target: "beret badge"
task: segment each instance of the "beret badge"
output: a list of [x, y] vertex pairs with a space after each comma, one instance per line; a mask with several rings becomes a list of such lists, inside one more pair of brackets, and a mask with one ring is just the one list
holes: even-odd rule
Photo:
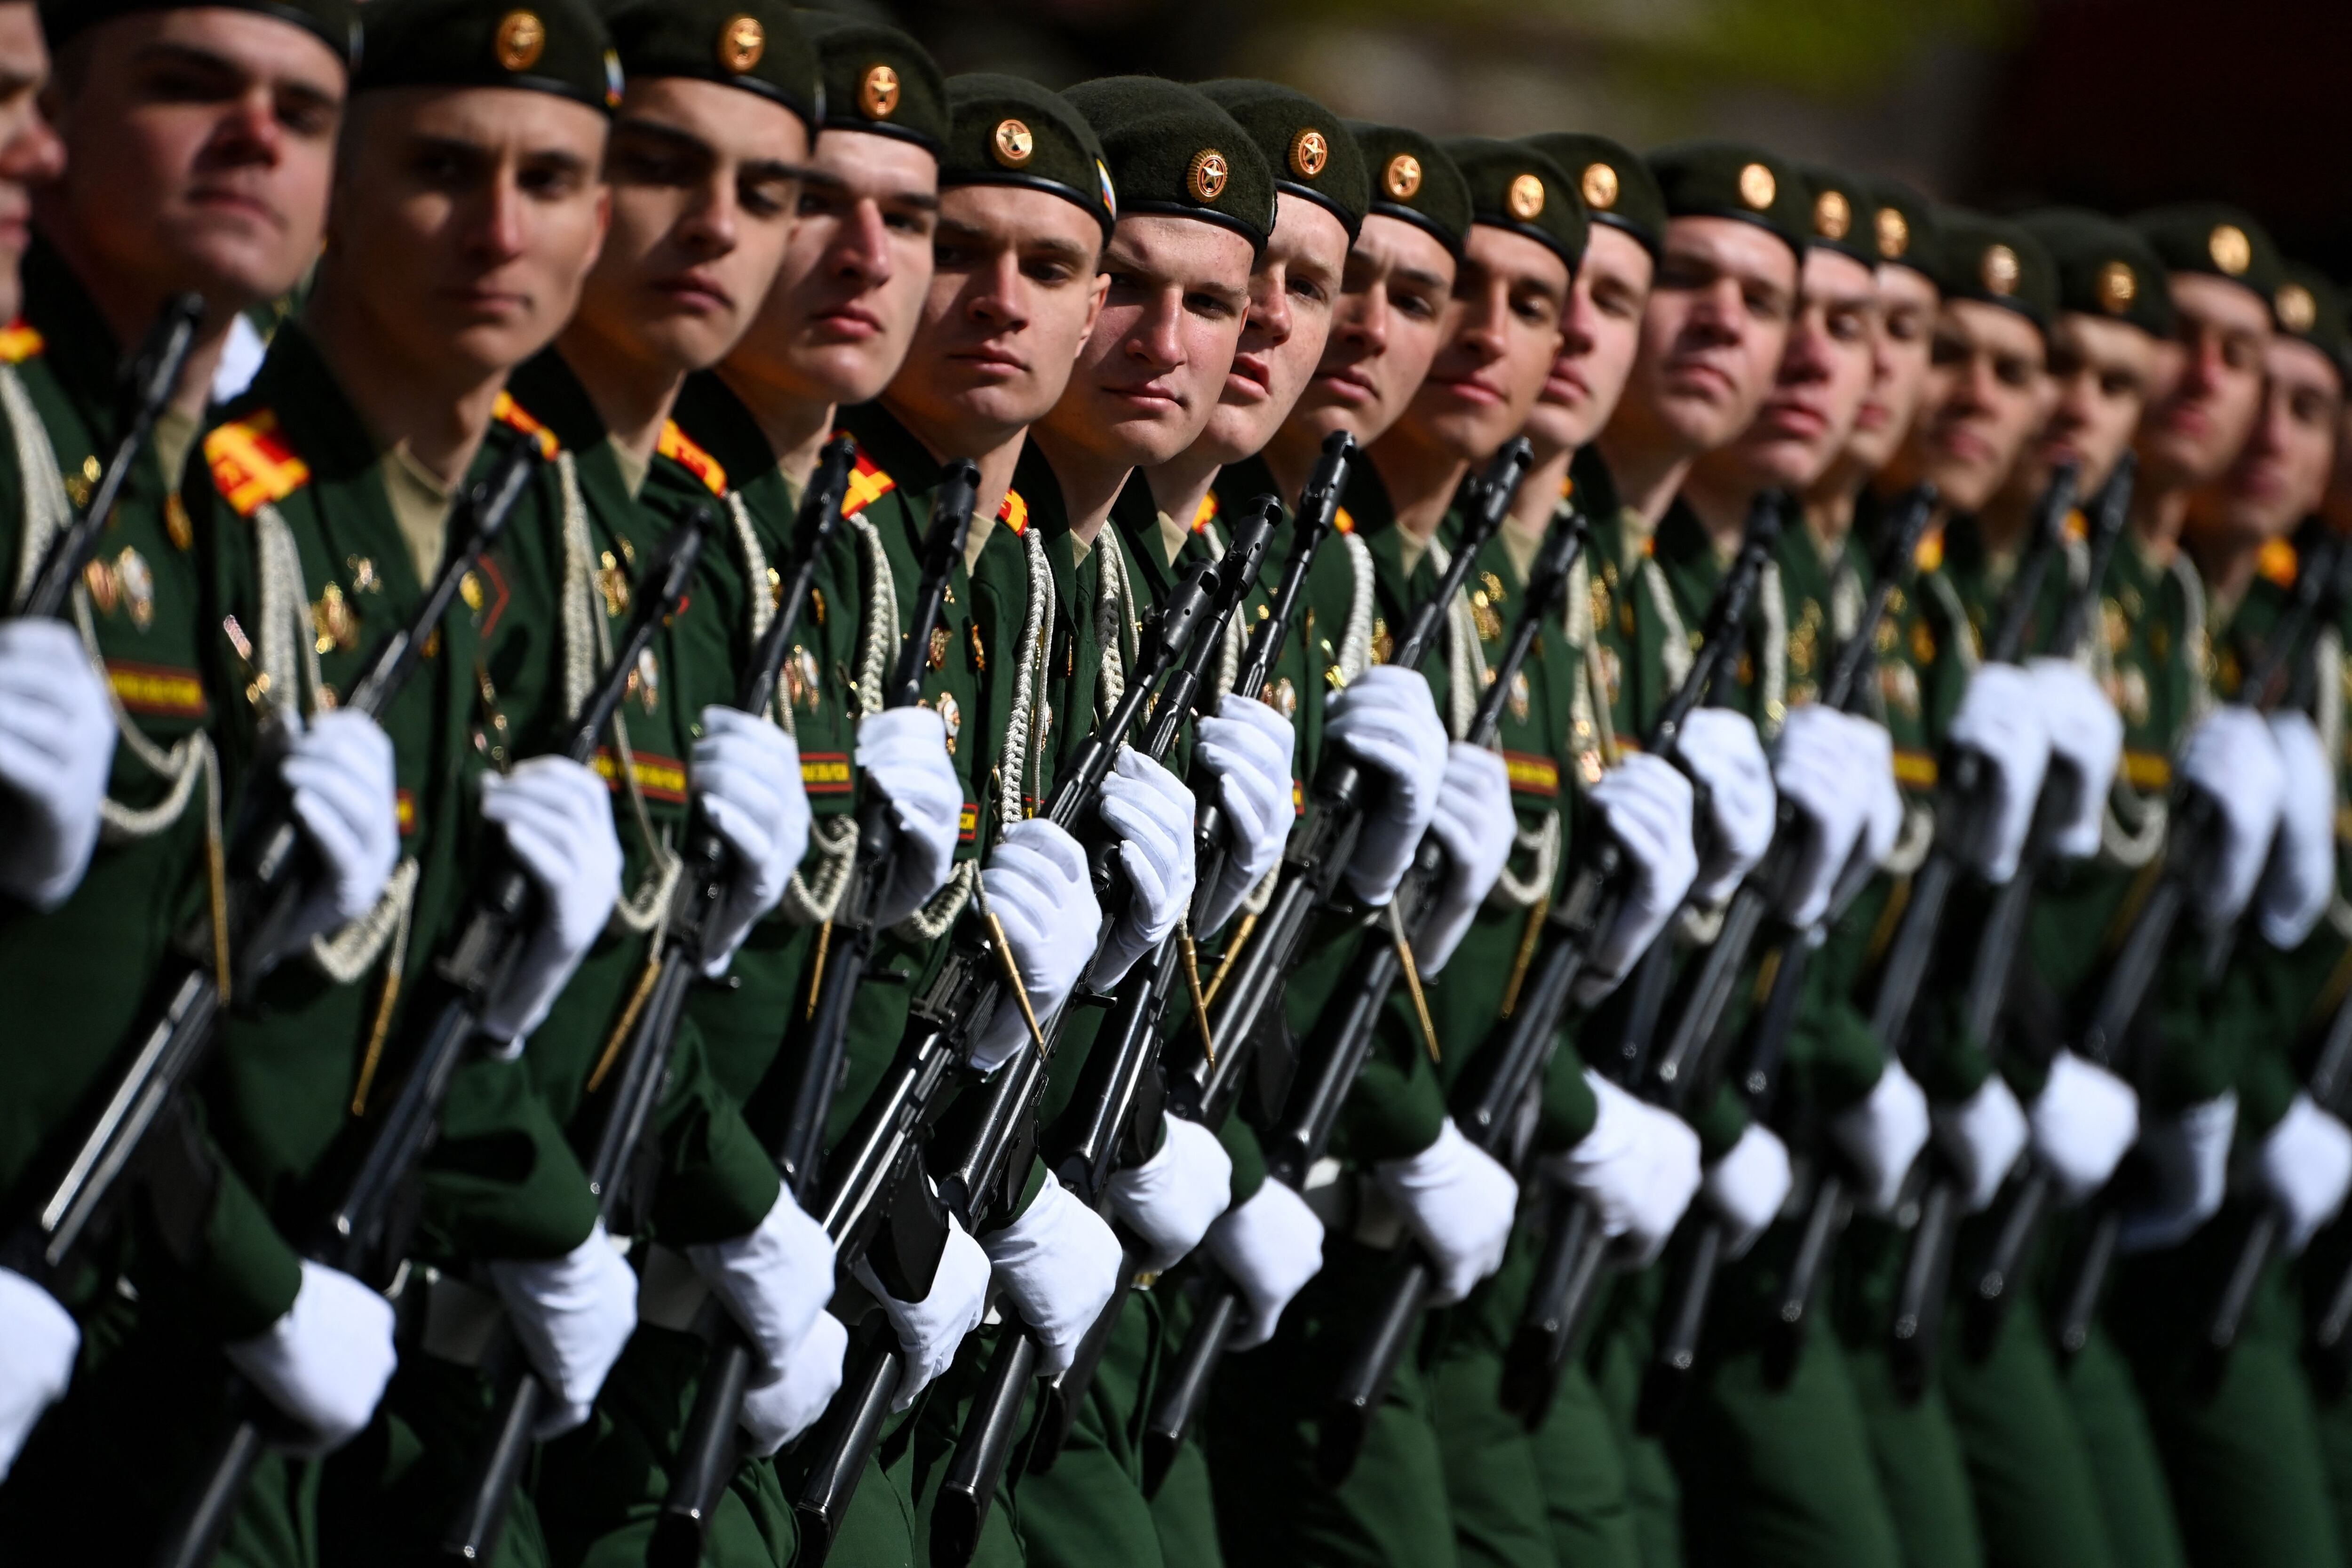
[[1759, 211], [1769, 208], [1777, 195], [1777, 181], [1771, 171], [1761, 163], [1749, 163], [1741, 169], [1738, 178], [1738, 190], [1742, 200], [1749, 206]]
[[1423, 184], [1423, 174], [1420, 161], [1411, 154], [1400, 153], [1391, 159], [1383, 173], [1382, 186], [1391, 197], [1400, 201], [1408, 200], [1417, 194]]
[[1225, 188], [1230, 175], [1230, 166], [1224, 155], [1213, 147], [1199, 151], [1192, 158], [1187, 174], [1187, 189], [1195, 200], [1204, 205], [1213, 203]]
[[902, 88], [898, 73], [887, 64], [876, 64], [868, 68], [862, 79], [859, 93], [859, 105], [862, 112], [869, 119], [882, 121], [889, 118], [899, 103]]
[[494, 36], [494, 51], [499, 67], [510, 72], [523, 72], [536, 65], [543, 54], [548, 39], [546, 26], [537, 15], [528, 10], [519, 9], [509, 13], [502, 18]]
[[1593, 162], [1584, 171], [1580, 181], [1582, 196], [1589, 206], [1600, 212], [1612, 209], [1620, 194], [1620, 180], [1614, 168], [1605, 162]]
[[2137, 279], [2131, 267], [2122, 260], [2110, 260], [2100, 268], [2095, 286], [2095, 297], [2102, 309], [2111, 315], [2121, 315], [2129, 309], [2138, 294]]
[[2288, 282], [2280, 287], [2274, 298], [2274, 308], [2280, 324], [2292, 333], [2307, 333], [2315, 322], [2317, 315], [2317, 301], [2310, 290], [2299, 283]]
[[2207, 250], [2216, 268], [2226, 276], [2236, 277], [2245, 272], [2252, 263], [2252, 252], [2251, 241], [2243, 230], [2235, 225], [2224, 223], [2216, 226], [2210, 233]]
[[1291, 170], [1301, 178], [1311, 180], [1319, 175], [1328, 165], [1330, 151], [1329, 140], [1325, 133], [1314, 128], [1301, 129], [1293, 140], [1288, 151], [1288, 161]]
[[1986, 249], [1981, 258], [1979, 276], [1984, 288], [1993, 296], [2007, 298], [2014, 293], [2021, 278], [2021, 267], [2016, 252], [2004, 244], [1994, 244]]
[[1545, 205], [1546, 195], [1541, 177], [1530, 173], [1518, 174], [1512, 181], [1507, 193], [1507, 205], [1513, 216], [1523, 222], [1530, 222], [1540, 215]]
[[764, 55], [767, 41], [763, 26], [754, 17], [747, 14], [740, 14], [730, 18], [720, 28], [718, 44], [718, 58], [722, 68], [735, 74], [740, 74], [754, 68]]
[[1019, 168], [1027, 164], [1034, 155], [1035, 142], [1030, 128], [1017, 118], [1007, 118], [997, 124], [992, 135], [992, 152], [998, 163], [1009, 168]]
[[1814, 230], [1828, 240], [1840, 241], [1846, 237], [1852, 227], [1852, 208], [1845, 195], [1836, 189], [1822, 191], [1815, 203], [1812, 215]]
[[1908, 251], [1911, 235], [1907, 220], [1900, 211], [1891, 206], [1879, 209], [1876, 223], [1878, 248], [1883, 258], [1889, 260], [1900, 258]]

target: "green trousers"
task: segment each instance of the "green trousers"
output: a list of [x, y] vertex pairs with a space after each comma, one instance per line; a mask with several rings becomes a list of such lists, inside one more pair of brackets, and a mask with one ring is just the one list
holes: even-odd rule
[[[915, 1563], [929, 1563], [934, 1510], [972, 1404], [1004, 1331], [1001, 1325], [990, 1324], [965, 1338], [950, 1368], [929, 1389], [906, 1419], [888, 1430], [878, 1447], [882, 1470], [889, 1479], [888, 1495], [908, 1508], [908, 1550]], [[1025, 1568], [1025, 1548], [1003, 1486], [986, 1514], [972, 1561], [975, 1568]], [[870, 1546], [845, 1555], [841, 1545], [827, 1559], [828, 1568], [884, 1568], [886, 1557], [862, 1555]], [[1025, 1399], [1018, 1430], [1026, 1432], [1034, 1416], [1034, 1393]], [[861, 1540], [886, 1542], [886, 1531], [861, 1532]], [[1022, 1463], [1022, 1449], [1017, 1444], [1006, 1473]], [[861, 1483], [858, 1504], [866, 1502], [866, 1487]]]
[[[1197, 1412], [1194, 1424], [1158, 1485], [1147, 1493], [1164, 1568], [1224, 1568], [1215, 1492], [1201, 1436], [1201, 1420]], [[1181, 1278], [1162, 1279], [1153, 1297], [1158, 1309], [1160, 1365], [1168, 1366], [1180, 1352], [1193, 1322], [1193, 1302]], [[1147, 1400], [1142, 1412], [1148, 1420], [1150, 1405]]]
[[[2340, 1353], [2307, 1363], [2318, 1441], [2340, 1543], [2345, 1547], [2347, 1564], [2352, 1564], [2352, 1379]], [[2294, 1293], [2301, 1298], [2305, 1323], [2314, 1323], [2328, 1310], [2352, 1261], [2352, 1226], [2340, 1222], [2322, 1233], [2294, 1268]]]
[[1637, 1428], [1636, 1413], [1642, 1383], [1654, 1345], [1654, 1321], [1664, 1289], [1664, 1270], [1654, 1268], [1623, 1276], [1600, 1288], [1605, 1291], [1586, 1357], [1596, 1395], [1625, 1470], [1626, 1493], [1639, 1561], [1644, 1568], [1680, 1568], [1684, 1561], [1681, 1484], [1663, 1440]]
[[1160, 1524], [1142, 1489], [1141, 1432], [1161, 1351], [1161, 1315], [1151, 1291], [1129, 1293], [1095, 1375], [1061, 1449], [1044, 1470], [1030, 1467], [1011, 1478], [1009, 1489], [1031, 1568], [1161, 1567]]

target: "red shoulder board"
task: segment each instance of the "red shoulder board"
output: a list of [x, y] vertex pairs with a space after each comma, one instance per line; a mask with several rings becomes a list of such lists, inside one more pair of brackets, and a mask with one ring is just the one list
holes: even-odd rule
[[2274, 585], [2283, 588], [2293, 588], [2298, 573], [2298, 555], [2290, 540], [2281, 537], [2265, 542], [2260, 551], [2257, 564], [2258, 573]]
[[1355, 531], [1351, 515], [1344, 506], [1334, 508], [1335, 527], [1339, 532], [1350, 534]]
[[875, 464], [860, 446], [847, 484], [841, 511], [845, 517], [855, 516], [896, 488], [896, 480]]
[[1191, 523], [1191, 532], [1202, 533], [1219, 514], [1220, 509], [1218, 498], [1213, 489], [1203, 497]]
[[1015, 536], [1024, 535], [1028, 523], [1028, 510], [1025, 501], [1016, 491], [1008, 489], [995, 520], [1009, 528]]
[[215, 428], [205, 437], [204, 448], [216, 489], [240, 516], [250, 518], [264, 504], [282, 500], [307, 483], [310, 476], [307, 464], [285, 444], [273, 412], [261, 410], [243, 419], [227, 422]]
[[727, 494], [727, 476], [722, 465], [688, 437], [674, 422], [666, 420], [657, 442], [656, 454], [674, 461], [692, 474], [716, 497]]
[[543, 458], [552, 459], [560, 450], [560, 443], [554, 434], [520, 405], [508, 392], [501, 391], [494, 403], [493, 419], [537, 441]]
[[0, 362], [12, 365], [21, 363], [42, 353], [45, 348], [45, 341], [38, 331], [20, 321], [0, 330]]

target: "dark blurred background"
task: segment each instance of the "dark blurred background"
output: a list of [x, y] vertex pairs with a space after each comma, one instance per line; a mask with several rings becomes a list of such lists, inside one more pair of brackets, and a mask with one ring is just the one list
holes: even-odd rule
[[1745, 135], [1789, 153], [1901, 176], [1940, 197], [1997, 208], [2063, 199], [2125, 213], [2163, 200], [2221, 197], [2252, 209], [2291, 252], [2346, 279], [2352, 271], [2352, 4], [2345, 0], [829, 0], [827, 6], [890, 19], [924, 39], [949, 70], [1005, 69], [1055, 86], [1110, 72], [1147, 71], [1188, 80], [1236, 73], [1288, 81], [1349, 114], [1406, 122], [1429, 131], [1515, 134], [1547, 129], [1596, 130], [1641, 147], [1691, 134]]

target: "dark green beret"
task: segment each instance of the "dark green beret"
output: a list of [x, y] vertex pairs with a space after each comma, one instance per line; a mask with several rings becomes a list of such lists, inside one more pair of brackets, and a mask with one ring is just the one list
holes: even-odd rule
[[1761, 148], [1744, 142], [1708, 141], [1676, 143], [1650, 153], [1646, 161], [1660, 187], [1668, 216], [1722, 216], [1753, 223], [1780, 237], [1801, 258], [1812, 234], [1806, 186], [1791, 164]]
[[2269, 303], [2284, 278], [2284, 259], [2265, 228], [2243, 211], [2220, 203], [2192, 203], [2158, 208], [2137, 214], [2129, 222], [2147, 239], [2169, 272], [2203, 273], [2242, 284]]
[[814, 136], [824, 115], [824, 89], [816, 50], [782, 0], [617, 0], [605, 13], [625, 76], [630, 79], [688, 78], [740, 88], [777, 102], [797, 115]]
[[1875, 235], [1880, 263], [1905, 266], [1934, 281], [1941, 277], [1941, 265], [1938, 251], [1940, 237], [1934, 205], [1916, 189], [1901, 182], [1884, 178], [1874, 181], [1871, 191], [1876, 205]]
[[365, 53], [352, 85], [353, 92], [400, 87], [506, 87], [543, 91], [609, 111], [621, 101], [623, 80], [619, 61], [603, 21], [584, 0], [532, 0], [521, 6], [506, 0], [368, 0]]
[[2043, 244], [2057, 267], [2060, 311], [2123, 321], [2158, 338], [2169, 338], [2176, 326], [2164, 261], [2137, 230], [2098, 214], [2078, 208], [2051, 208], [2023, 214], [2016, 220]]
[[1869, 182], [1818, 163], [1802, 163], [1798, 170], [1807, 194], [1811, 243], [1832, 250], [1874, 269], [1884, 258], [1879, 245], [1878, 211], [1875, 190]]
[[2327, 356], [2342, 381], [2352, 385], [2352, 332], [2348, 332], [2345, 295], [2319, 270], [2288, 259], [2282, 264], [2285, 278], [2273, 295], [2273, 316], [2280, 331], [2304, 341]]
[[1469, 186], [1474, 224], [1501, 228], [1546, 246], [1560, 257], [1572, 273], [1580, 265], [1590, 224], [1573, 181], [1556, 161], [1522, 142], [1476, 137], [1452, 137], [1440, 142]]
[[361, 55], [362, 26], [353, 0], [40, 0], [39, 14], [47, 41], [52, 51], [62, 47], [72, 37], [93, 26], [135, 13], [215, 7], [252, 12], [278, 19], [315, 35], [343, 60], [347, 68], [356, 64]]
[[1662, 192], [1645, 163], [1625, 147], [1606, 138], [1587, 133], [1551, 132], [1525, 137], [1523, 142], [1551, 158], [1571, 178], [1591, 223], [1615, 226], [1637, 239], [1654, 258], [1663, 247], [1666, 211]]
[[1351, 243], [1359, 233], [1370, 200], [1370, 177], [1362, 152], [1334, 112], [1314, 99], [1279, 84], [1245, 79], [1227, 79], [1199, 84], [1197, 90], [1226, 111], [1251, 136], [1273, 169], [1277, 192], [1319, 205], [1342, 221]]
[[2046, 334], [2060, 306], [2057, 268], [2050, 253], [2030, 230], [2016, 223], [1948, 206], [1938, 213], [1943, 269], [1937, 282], [1947, 300], [1964, 299], [2007, 308], [2025, 317]]
[[913, 142], [937, 154], [947, 142], [949, 123], [944, 77], [928, 53], [910, 37], [894, 27], [835, 14], [803, 10], [793, 16], [817, 50], [824, 81], [824, 127], [894, 136]]
[[1433, 235], [1457, 258], [1473, 219], [1469, 189], [1458, 169], [1434, 141], [1417, 131], [1351, 119], [1344, 123], [1363, 152], [1372, 187], [1370, 212], [1414, 224]]
[[947, 83], [950, 132], [939, 178], [942, 188], [961, 184], [993, 184], [1033, 188], [1068, 199], [1097, 219], [1107, 238], [1118, 215], [1118, 199], [1094, 129], [1062, 96], [1019, 77], [976, 72], [950, 78]]
[[1096, 130], [1124, 214], [1145, 213], [1181, 216], [1230, 228], [1262, 251], [1274, 226], [1276, 199], [1273, 166], [1251, 136], [1225, 111], [1192, 88], [1157, 77], [1129, 76], [1100, 79], [1073, 86], [1063, 95]]

